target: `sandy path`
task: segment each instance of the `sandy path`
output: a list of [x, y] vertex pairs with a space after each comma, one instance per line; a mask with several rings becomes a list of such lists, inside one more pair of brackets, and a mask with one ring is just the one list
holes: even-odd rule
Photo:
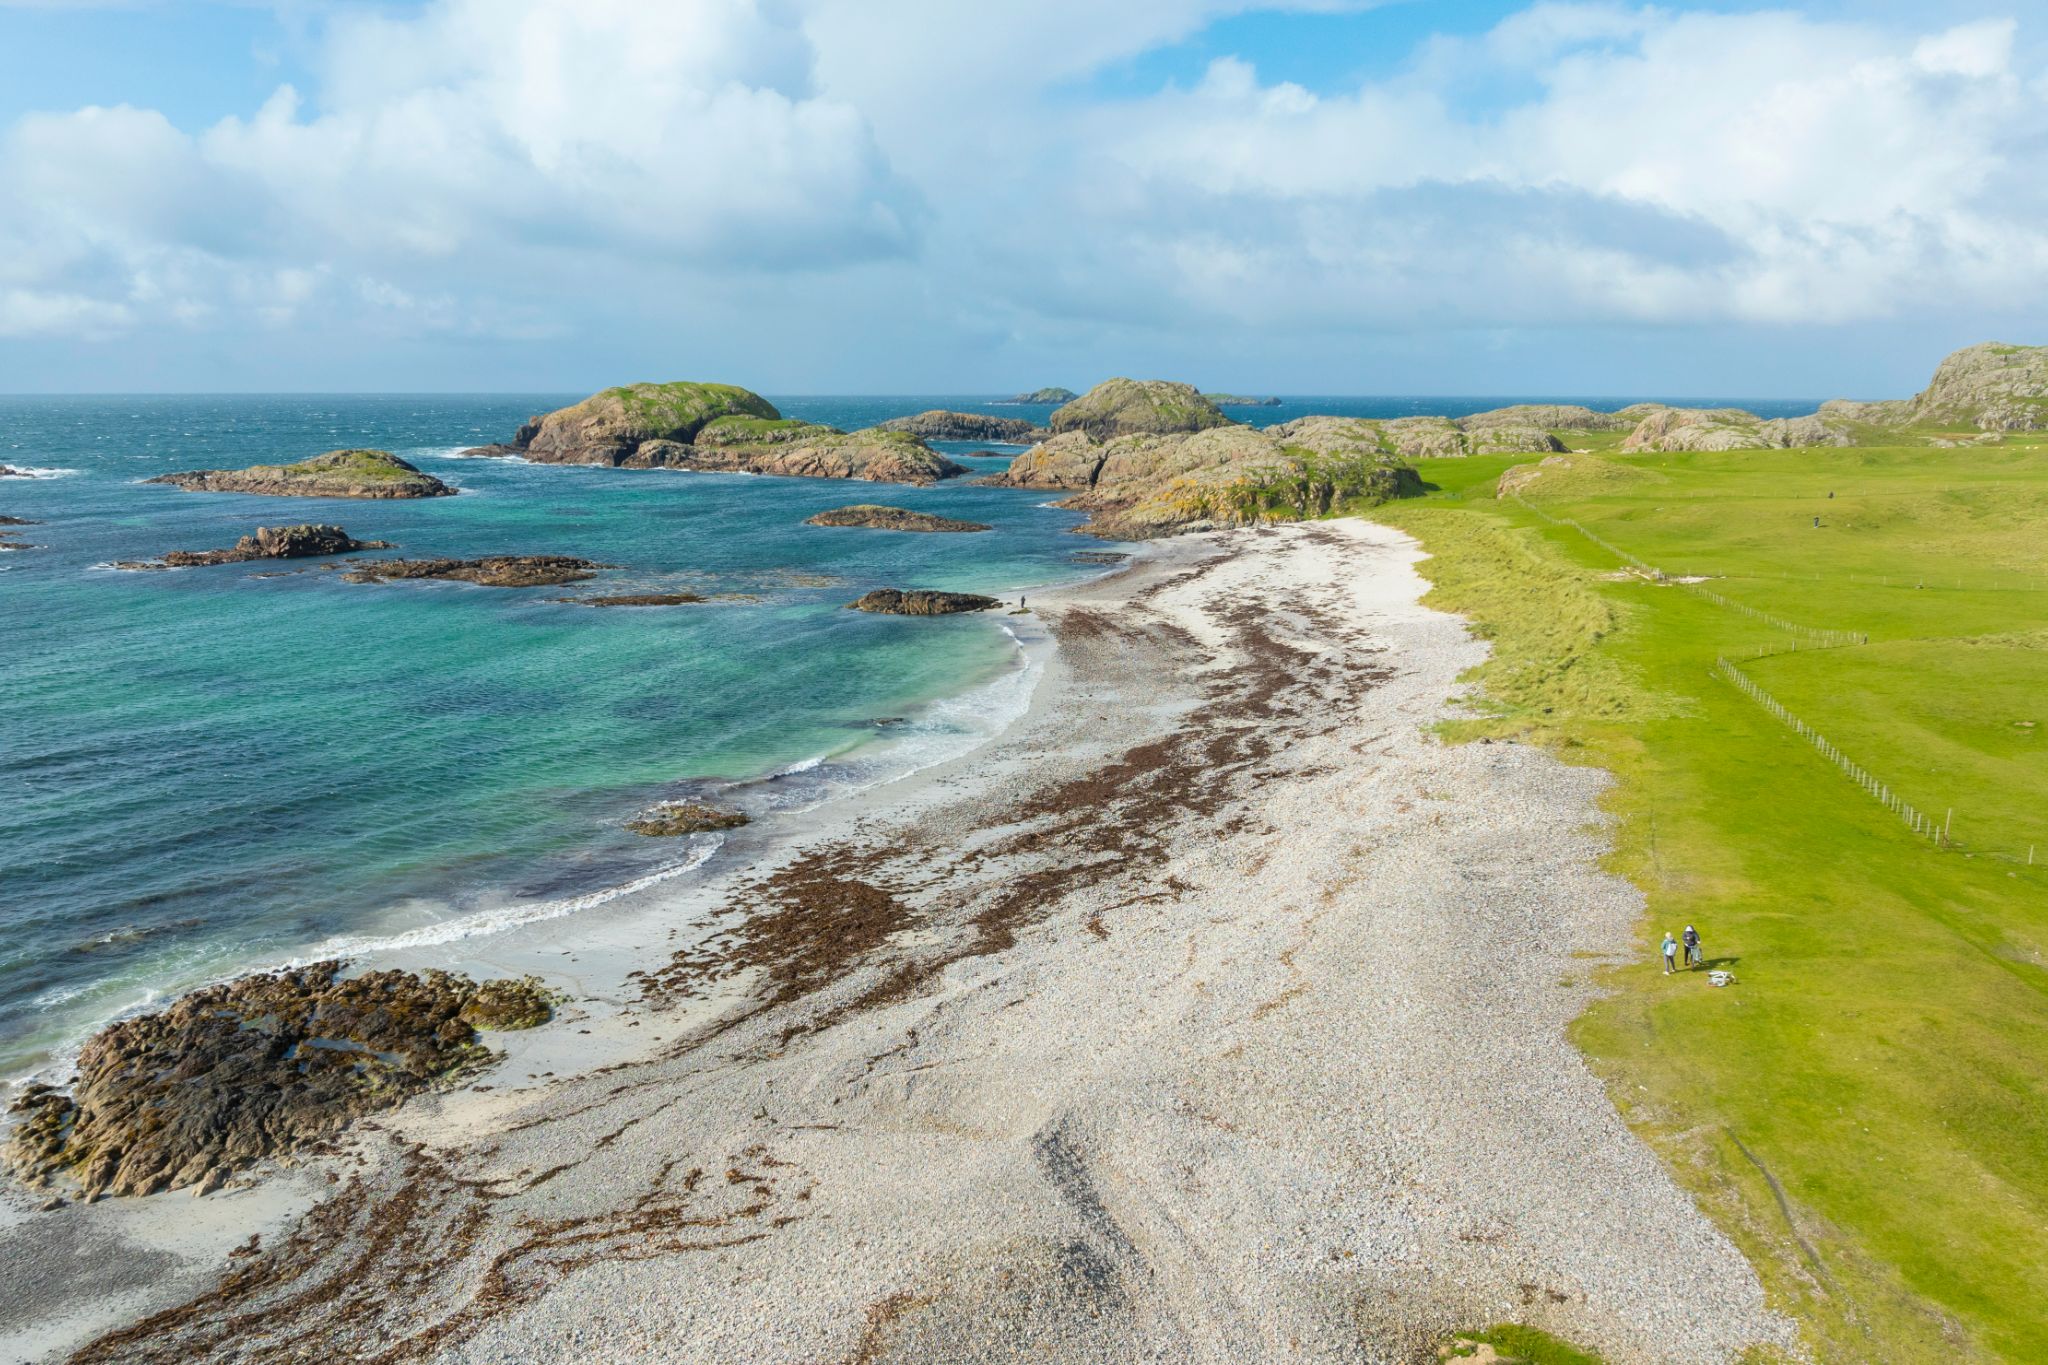
[[404, 1110], [292, 1244], [253, 1258], [226, 1290], [102, 1345], [100, 1359], [357, 1358], [458, 1361], [1423, 1360], [1441, 1330], [1511, 1318], [1544, 1324], [1623, 1361], [1727, 1361], [1747, 1342], [1791, 1340], [1746, 1266], [1620, 1123], [1563, 1032], [1587, 999], [1588, 956], [1627, 952], [1637, 896], [1598, 870], [1590, 821], [1601, 778], [1513, 744], [1444, 748], [1423, 732], [1481, 652], [1454, 619], [1421, 609], [1406, 538], [1359, 522], [1240, 534], [1227, 555], [1184, 544], [1155, 565], [1042, 607], [1062, 644], [1034, 717], [893, 814], [872, 814], [735, 890], [732, 932], [650, 980], [649, 1015], [743, 981], [770, 1005], [649, 1060], [550, 1085], [484, 1125], [453, 1102]]

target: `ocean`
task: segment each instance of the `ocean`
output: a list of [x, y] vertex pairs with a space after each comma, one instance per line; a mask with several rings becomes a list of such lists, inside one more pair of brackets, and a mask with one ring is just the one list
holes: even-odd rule
[[[624, 831], [621, 822], [658, 800], [704, 794], [771, 819], [963, 753], [1023, 711], [1031, 675], [1002, 614], [912, 620], [844, 611], [844, 603], [879, 585], [1010, 595], [1103, 572], [1074, 556], [1106, 546], [1071, 534], [1081, 517], [1047, 506], [1046, 494], [954, 483], [933, 488], [552, 466], [457, 456], [580, 394], [537, 395], [0, 397], [0, 462], [38, 475], [0, 480], [0, 514], [34, 519], [0, 561], [0, 1077], [34, 1073], [108, 1018], [247, 967], [448, 941], [578, 909], [702, 865], [720, 836], [651, 841]], [[108, 563], [229, 545], [256, 525], [328, 521], [411, 556], [572, 553], [614, 565], [589, 585], [515, 590], [440, 583], [354, 584], [298, 562], [123, 573]], [[335, 447], [387, 448], [462, 489], [458, 497], [374, 503], [190, 493], [141, 481], [167, 471], [289, 461]], [[955, 396], [774, 398], [785, 414], [850, 429], [936, 406], [1042, 419], [1047, 411]], [[817, 510], [875, 500], [993, 524], [989, 534], [924, 536], [802, 526]], [[1261, 427], [1309, 412], [1388, 417], [1570, 398], [1302, 398], [1232, 413]], [[554, 600], [577, 593], [684, 590], [721, 599], [675, 609], [591, 610]], [[986, 471], [1007, 461], [950, 442], [941, 448]], [[1774, 417], [1812, 404], [1745, 404]]]

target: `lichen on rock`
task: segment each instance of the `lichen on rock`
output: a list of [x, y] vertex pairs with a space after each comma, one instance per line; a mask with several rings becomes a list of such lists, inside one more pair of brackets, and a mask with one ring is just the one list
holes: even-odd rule
[[1004, 605], [997, 599], [975, 594], [926, 590], [904, 590], [884, 588], [869, 592], [848, 605], [849, 609], [870, 613], [919, 616], [933, 616], [975, 612], [993, 609]]
[[1137, 434], [1185, 434], [1234, 423], [1190, 385], [1168, 381], [1115, 378], [1094, 386], [1088, 393], [1053, 412], [1048, 424], [1054, 435], [1080, 431], [1097, 440]]

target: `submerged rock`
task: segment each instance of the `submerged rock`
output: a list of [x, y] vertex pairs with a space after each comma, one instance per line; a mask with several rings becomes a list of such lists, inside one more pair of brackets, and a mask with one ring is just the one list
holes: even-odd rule
[[390, 541], [355, 541], [342, 527], [328, 524], [303, 524], [283, 527], [259, 527], [253, 535], [241, 537], [233, 548], [207, 551], [170, 551], [158, 561], [118, 562], [115, 567], [125, 569], [181, 568], [247, 562], [256, 560], [316, 557], [392, 547]]
[[0, 464], [0, 478], [11, 477], [30, 478], [34, 477], [29, 471], [2, 464]]
[[346, 582], [367, 583], [417, 579], [459, 581], [493, 587], [524, 587], [557, 585], [591, 578], [595, 571], [610, 566], [578, 557], [558, 555], [494, 556], [466, 560], [450, 559], [396, 559], [367, 561], [344, 575]]
[[564, 603], [602, 608], [625, 607], [656, 607], [704, 603], [710, 599], [695, 593], [684, 591], [671, 593], [625, 594], [555, 599]]
[[850, 609], [873, 613], [924, 616], [931, 616], [983, 611], [1004, 605], [997, 599], [974, 594], [925, 590], [902, 590], [886, 588], [871, 591], [848, 605]]
[[890, 419], [879, 424], [877, 430], [904, 432], [928, 440], [989, 441], [1003, 443], [1027, 443], [1045, 434], [1027, 419], [935, 409], [907, 417]]
[[674, 837], [703, 832], [721, 831], [750, 824], [750, 817], [745, 813], [694, 802], [661, 805], [628, 822], [626, 828], [635, 833], [650, 837]]
[[990, 531], [992, 527], [986, 524], [943, 517], [932, 514], [882, 505], [861, 504], [824, 511], [807, 519], [804, 524], [825, 527], [852, 527], [898, 531], [936, 533], [968, 533]]
[[548, 1019], [555, 999], [534, 978], [479, 983], [443, 972], [380, 971], [342, 980], [338, 960], [293, 970], [249, 976], [196, 991], [158, 1012], [110, 1024], [83, 1047], [70, 1092], [32, 1085], [12, 1107], [18, 1122], [7, 1144], [7, 1161], [23, 1181], [38, 1186], [69, 1178], [86, 1194], [143, 1194], [195, 1185], [203, 1193], [261, 1159], [298, 1150], [334, 1133], [357, 1115], [392, 1107], [439, 1081], [477, 1069], [492, 1059], [476, 1029], [529, 1027]]
[[534, 462], [872, 480], [928, 484], [966, 471], [909, 433], [878, 430], [847, 433], [831, 427], [783, 418], [771, 403], [748, 390], [733, 385], [679, 382], [635, 385], [606, 390], [568, 408], [536, 417], [522, 426], [510, 445], [478, 448], [474, 454], [517, 455]]
[[1085, 395], [1066, 404], [1053, 413], [1048, 424], [1055, 435], [1079, 431], [1098, 441], [1133, 434], [1185, 434], [1234, 423], [1190, 385], [1166, 381], [1136, 381], [1117, 377], [1097, 385]]
[[294, 464], [253, 466], [242, 470], [196, 470], [160, 475], [146, 482], [174, 486], [188, 491], [237, 492], [264, 495], [372, 499], [421, 498], [453, 495], [457, 490], [387, 451], [354, 449], [327, 452]]

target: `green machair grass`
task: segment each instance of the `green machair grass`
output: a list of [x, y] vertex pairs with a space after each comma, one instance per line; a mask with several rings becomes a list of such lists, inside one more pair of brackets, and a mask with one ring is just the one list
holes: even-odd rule
[[[1546, 471], [1519, 501], [1494, 497], [1496, 476], [1527, 456], [1422, 463], [1429, 496], [1372, 512], [1423, 541], [1433, 604], [1466, 614], [1496, 652], [1475, 678], [1475, 716], [1448, 724], [1449, 737], [1514, 736], [1614, 772], [1615, 868], [1647, 894], [1640, 963], [1609, 974], [1610, 992], [1574, 1028], [1620, 1111], [1757, 1266], [1775, 1303], [1798, 1318], [1819, 1361], [1937, 1362], [2048, 1359], [2048, 813], [2048, 439], [2014, 436], [1999, 448], [1818, 450], [1619, 456], [1612, 440], [1572, 433], [1574, 469]], [[1918, 837], [1784, 723], [1714, 673], [1723, 656], [1903, 798], [1953, 825], [1952, 843]], [[1565, 520], [1635, 557], [1786, 622], [1868, 635], [1863, 647], [1789, 650], [1795, 637], [1676, 585], [1636, 573]], [[1713, 990], [1701, 973], [1664, 977], [1651, 944], [1690, 922], [1702, 929], [1708, 962], [1734, 971], [1734, 987]]]

